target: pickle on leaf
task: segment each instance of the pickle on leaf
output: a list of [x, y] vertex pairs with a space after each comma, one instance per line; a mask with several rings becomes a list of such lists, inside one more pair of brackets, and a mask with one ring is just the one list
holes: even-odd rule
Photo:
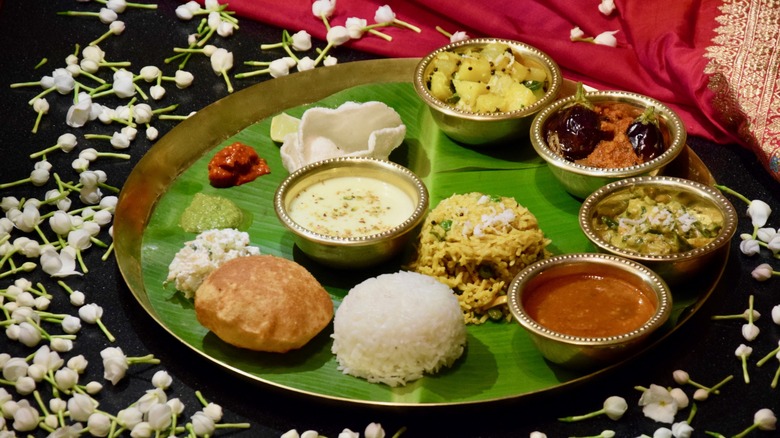
[[587, 157], [595, 148], [598, 143], [602, 140], [604, 135], [600, 128], [600, 118], [593, 105], [587, 98], [582, 83], [578, 83], [574, 101], [555, 113], [547, 123], [545, 128], [547, 140], [549, 147], [568, 160], [573, 161]]
[[630, 124], [626, 131], [629, 140], [633, 147], [636, 154], [645, 162], [653, 159], [661, 155], [666, 149], [665, 143], [653, 105], [649, 106], [645, 111]]

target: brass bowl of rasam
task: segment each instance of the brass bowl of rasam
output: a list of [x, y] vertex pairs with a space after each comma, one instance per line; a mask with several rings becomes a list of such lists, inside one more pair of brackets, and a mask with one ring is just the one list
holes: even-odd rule
[[358, 269], [376, 265], [395, 257], [405, 248], [428, 211], [429, 197], [427, 189], [421, 179], [408, 169], [390, 161], [371, 158], [341, 157], [316, 162], [300, 168], [285, 178], [275, 192], [274, 203], [275, 211], [280, 221], [293, 234], [295, 244], [310, 258], [326, 266], [345, 269]]
[[600, 251], [626, 257], [643, 264], [654, 270], [670, 284], [677, 284], [692, 279], [710, 264], [712, 260], [729, 250], [729, 244], [736, 231], [737, 223], [737, 214], [732, 204], [714, 187], [681, 178], [666, 176], [645, 176], [625, 179], [611, 183], [599, 189], [584, 200], [579, 213], [579, 224], [585, 235]]
[[551, 57], [537, 48], [521, 42], [496, 38], [476, 38], [452, 43], [434, 50], [419, 62], [413, 79], [416, 92], [427, 106], [435, 123], [445, 135], [462, 144], [473, 146], [484, 146], [511, 142], [528, 137], [529, 128], [534, 115], [557, 98], [563, 82], [559, 67]]
[[517, 274], [510, 284], [507, 294], [509, 308], [514, 317], [530, 336], [531, 340], [545, 359], [562, 367], [579, 370], [591, 370], [611, 365], [625, 359], [638, 352], [667, 321], [672, 311], [672, 297], [668, 287], [661, 277], [645, 266], [622, 257], [600, 253], [580, 253], [555, 256], [533, 263]]

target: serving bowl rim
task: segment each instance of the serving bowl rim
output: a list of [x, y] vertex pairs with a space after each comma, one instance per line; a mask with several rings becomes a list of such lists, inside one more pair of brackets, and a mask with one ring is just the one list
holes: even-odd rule
[[687, 143], [687, 132], [682, 120], [677, 113], [668, 106], [656, 99], [642, 94], [620, 90], [596, 90], [585, 92], [585, 96], [593, 102], [622, 102], [644, 107], [653, 106], [658, 114], [664, 118], [671, 135], [671, 143], [661, 155], [644, 163], [625, 167], [613, 168], [603, 168], [583, 165], [568, 160], [549, 148], [543, 134], [544, 126], [549, 117], [564, 106], [574, 101], [577, 96], [569, 96], [558, 100], [545, 107], [535, 115], [530, 127], [530, 137], [533, 148], [547, 163], [559, 169], [581, 175], [594, 177], [615, 178], [629, 177], [643, 174], [658, 168], [662, 168], [670, 163], [683, 151]]
[[[736, 233], [738, 217], [736, 210], [728, 199], [715, 187], [680, 177], [666, 176], [639, 176], [616, 181], [599, 188], [584, 200], [580, 208], [578, 218], [581, 230], [592, 243], [602, 250], [618, 255], [642, 262], [651, 262], [656, 263], [685, 261], [711, 253], [728, 244]], [[664, 255], [646, 254], [621, 248], [610, 244], [599, 237], [593, 228], [590, 219], [593, 209], [607, 197], [622, 190], [627, 190], [633, 186], [654, 186], [652, 185], [681, 189], [705, 199], [717, 207], [723, 215], [724, 223], [717, 237], [712, 241], [701, 247], [682, 252]]]
[[[392, 239], [404, 234], [418, 224], [426, 215], [429, 205], [429, 193], [422, 179], [409, 169], [399, 164], [389, 160], [370, 157], [357, 157], [341, 156], [314, 162], [300, 168], [289, 174], [278, 186], [274, 195], [274, 209], [279, 220], [298, 237], [306, 239], [313, 243], [331, 246], [366, 246]], [[341, 167], [348, 168], [361, 168], [383, 170], [388, 170], [410, 182], [410, 187], [414, 187], [417, 198], [414, 210], [406, 220], [399, 224], [382, 232], [369, 235], [352, 237], [340, 237], [317, 233], [302, 226], [293, 220], [288, 213], [287, 208], [286, 196], [289, 190], [299, 182], [322, 172], [327, 172]], [[382, 174], [373, 177], [382, 180]]]
[[[534, 114], [541, 110], [556, 99], [563, 83], [563, 78], [558, 64], [545, 52], [529, 44], [520, 41], [502, 38], [480, 37], [454, 42], [438, 48], [431, 52], [420, 60], [415, 68], [413, 81], [415, 89], [418, 95], [428, 106], [444, 114], [451, 116], [477, 121], [498, 121], [518, 119]], [[508, 45], [517, 51], [524, 50], [531, 54], [534, 59], [542, 63], [550, 71], [549, 80], [549, 87], [543, 96], [531, 105], [512, 111], [504, 111], [487, 113], [473, 112], [460, 109], [441, 101], [432, 95], [425, 84], [424, 74], [428, 66], [435, 56], [442, 52], [451, 51], [465, 47], [484, 45], [490, 43], [502, 43]], [[523, 51], [519, 54], [526, 55]]]
[[[647, 336], [665, 324], [671, 315], [672, 307], [672, 295], [668, 284], [655, 272], [641, 263], [617, 255], [601, 253], [571, 253], [553, 256], [533, 263], [525, 268], [517, 274], [510, 284], [507, 290], [508, 305], [512, 314], [519, 324], [531, 334], [555, 342], [566, 344], [572, 347], [610, 347], [631, 343]], [[634, 274], [639, 277], [655, 292], [657, 299], [657, 305], [653, 314], [642, 326], [626, 333], [611, 336], [595, 337], [590, 337], [571, 335], [554, 331], [542, 325], [529, 316], [525, 311], [522, 302], [521, 287], [541, 272], [549, 268], [570, 264], [588, 264], [597, 263], [615, 267]]]

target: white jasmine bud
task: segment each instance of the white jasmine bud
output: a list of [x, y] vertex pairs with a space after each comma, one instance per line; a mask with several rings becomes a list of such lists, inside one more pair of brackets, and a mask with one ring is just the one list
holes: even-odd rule
[[23, 322], [19, 324], [20, 333], [19, 334], [18, 341], [24, 345], [28, 347], [32, 347], [37, 346], [40, 342], [42, 338], [41, 332], [38, 328], [27, 322]]
[[24, 376], [19, 378], [15, 383], [15, 391], [21, 395], [28, 395], [34, 392], [36, 388], [36, 383], [34, 379], [28, 376]]
[[33, 407], [29, 403], [26, 399], [16, 403], [16, 408], [13, 413], [13, 428], [19, 432], [29, 432], [37, 429], [40, 418], [38, 411]]
[[111, 429], [111, 420], [106, 414], [99, 412], [93, 412], [89, 417], [87, 421], [87, 427], [91, 436], [102, 437], [108, 436]]
[[339, 46], [345, 43], [350, 40], [349, 31], [343, 26], [332, 26], [328, 31], [326, 37], [328, 44], [334, 46]]
[[593, 41], [595, 44], [604, 45], [612, 47], [617, 47], [617, 41], [614, 35], [617, 31], [606, 31], [596, 36]]
[[314, 59], [313, 61], [310, 57], [306, 56], [306, 57], [301, 58], [298, 63], [297, 66], [298, 71], [304, 71], [311, 70], [315, 68]]
[[55, 338], [51, 340], [51, 346], [54, 351], [61, 352], [68, 352], [72, 350], [74, 345], [72, 340], [70, 339], [59, 338]]
[[159, 131], [155, 128], [151, 126], [146, 129], [145, 133], [148, 140], [152, 141], [156, 140], [159, 134]]
[[166, 90], [163, 86], [159, 85], [155, 85], [150, 87], [149, 92], [151, 96], [154, 100], [158, 100], [162, 99], [165, 95]]
[[14, 382], [20, 378], [27, 375], [29, 365], [24, 358], [16, 357], [12, 357], [7, 360], [3, 367], [2, 372], [3, 378], [9, 381]]
[[156, 387], [165, 390], [172, 384], [172, 379], [170, 375], [164, 370], [160, 370], [155, 373], [152, 378], [152, 384]]
[[87, 384], [85, 388], [88, 394], [92, 395], [97, 394], [102, 390], [103, 386], [102, 384], [96, 381], [92, 381]]
[[70, 358], [67, 362], [67, 367], [72, 369], [80, 374], [85, 371], [88, 364], [86, 358], [82, 355], [78, 355]]
[[64, 389], [69, 390], [73, 388], [78, 382], [79, 377], [77, 372], [67, 367], [63, 367], [56, 371], [54, 375], [55, 381], [60, 389]]
[[67, 401], [67, 405], [70, 416], [73, 420], [83, 422], [87, 421], [89, 417], [95, 410], [97, 403], [92, 398], [87, 395], [79, 393], [74, 393], [71, 398]]
[[100, 21], [104, 24], [109, 24], [117, 20], [118, 16], [116, 12], [110, 9], [106, 8], [101, 8], [99, 12], [99, 17]]
[[294, 50], [299, 51], [307, 51], [311, 49], [312, 45], [311, 39], [311, 35], [305, 30], [301, 30], [292, 35], [292, 46]]
[[176, 86], [180, 89], [188, 88], [192, 83], [195, 77], [190, 73], [186, 71], [181, 70], [177, 70], [174, 77]]

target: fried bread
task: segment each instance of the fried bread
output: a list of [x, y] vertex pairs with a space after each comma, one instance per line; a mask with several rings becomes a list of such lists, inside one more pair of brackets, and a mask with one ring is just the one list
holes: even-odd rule
[[235, 346], [252, 350], [282, 353], [302, 347], [326, 327], [333, 317], [334, 309], [330, 296], [317, 280], [305, 268], [293, 261], [270, 255], [254, 255], [236, 258], [225, 263], [210, 274], [196, 291], [194, 303], [198, 321], [224, 341]]

